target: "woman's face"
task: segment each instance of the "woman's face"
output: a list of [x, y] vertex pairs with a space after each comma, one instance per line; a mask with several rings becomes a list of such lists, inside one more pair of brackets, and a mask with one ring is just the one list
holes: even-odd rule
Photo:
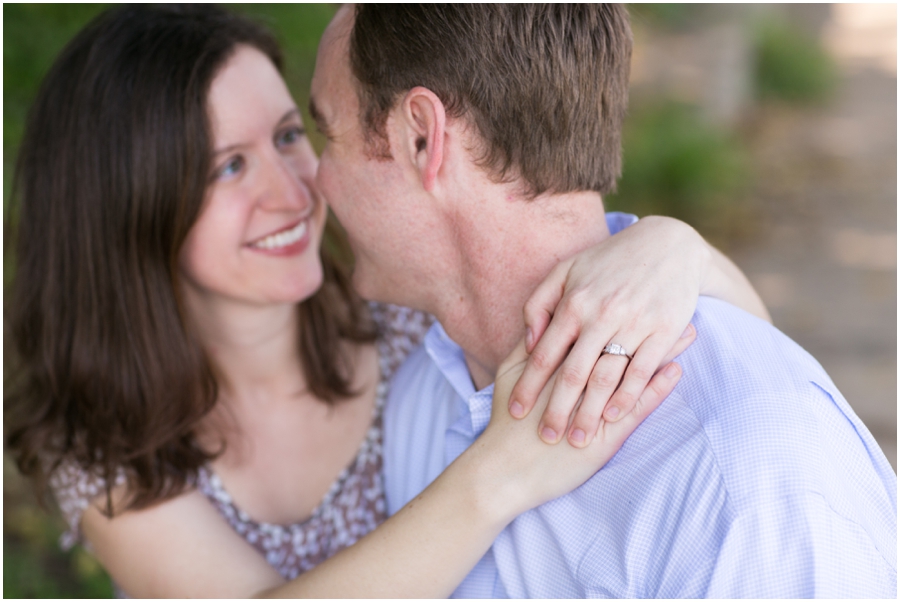
[[181, 272], [186, 288], [204, 298], [226, 299], [249, 304], [294, 303], [310, 297], [321, 286], [322, 276], [319, 248], [327, 210], [313, 188], [317, 165], [317, 158], [307, 138], [298, 110], [280, 75], [266, 55], [249, 46], [239, 46], [212, 82], [207, 102], [213, 134], [213, 170], [201, 213], [188, 235], [180, 255]]

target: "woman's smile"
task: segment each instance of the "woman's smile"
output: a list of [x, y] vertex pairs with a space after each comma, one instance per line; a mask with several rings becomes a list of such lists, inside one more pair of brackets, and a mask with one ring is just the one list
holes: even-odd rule
[[269, 255], [282, 256], [291, 256], [301, 253], [307, 248], [310, 239], [308, 235], [309, 225], [309, 216], [300, 222], [246, 244], [249, 249]]

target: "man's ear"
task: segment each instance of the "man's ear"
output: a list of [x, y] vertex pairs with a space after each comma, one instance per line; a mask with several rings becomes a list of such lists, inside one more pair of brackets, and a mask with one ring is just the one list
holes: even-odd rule
[[433, 191], [443, 159], [445, 136], [446, 115], [443, 103], [430, 89], [419, 86], [408, 91], [401, 104], [401, 118], [404, 123], [404, 138], [402, 142], [404, 149], [409, 155], [410, 161], [419, 172], [425, 191]]

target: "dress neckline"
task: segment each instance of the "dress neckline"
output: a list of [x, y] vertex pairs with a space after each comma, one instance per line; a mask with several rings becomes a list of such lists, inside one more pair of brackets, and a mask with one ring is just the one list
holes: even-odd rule
[[218, 474], [208, 464], [201, 467], [198, 473], [198, 487], [210, 499], [230, 507], [240, 521], [261, 530], [284, 529], [301, 529], [307, 527], [323, 514], [324, 509], [332, 505], [334, 499], [343, 488], [346, 481], [355, 469], [361, 469], [360, 462], [365, 459], [369, 451], [378, 441], [381, 428], [381, 420], [387, 389], [383, 368], [379, 361], [379, 381], [376, 386], [375, 397], [371, 423], [355, 455], [334, 480], [326, 493], [307, 518], [296, 522], [284, 524], [257, 520], [235, 503]]

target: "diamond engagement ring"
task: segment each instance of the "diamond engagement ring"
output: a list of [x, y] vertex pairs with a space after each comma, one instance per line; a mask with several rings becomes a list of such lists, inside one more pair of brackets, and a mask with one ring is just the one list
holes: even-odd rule
[[604, 349], [603, 352], [611, 355], [622, 356], [632, 359], [632, 356], [626, 352], [626, 351], [620, 344], [610, 342]]

